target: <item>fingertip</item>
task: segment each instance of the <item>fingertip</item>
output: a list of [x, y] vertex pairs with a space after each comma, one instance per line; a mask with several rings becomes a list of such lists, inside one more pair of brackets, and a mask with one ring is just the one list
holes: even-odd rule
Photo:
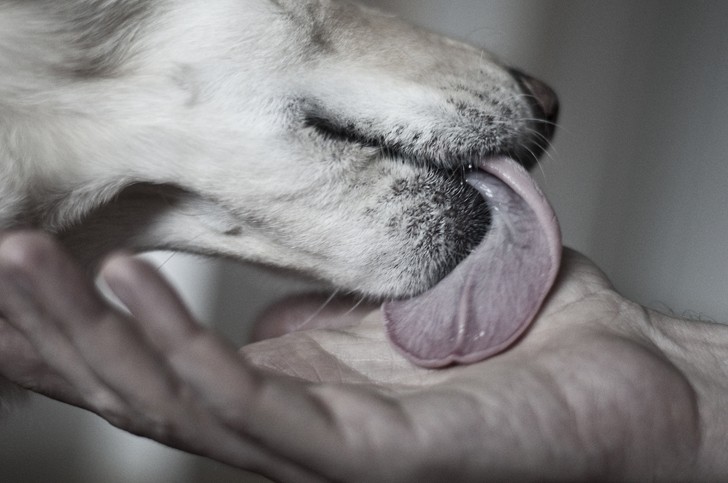
[[158, 341], [160, 333], [173, 333], [182, 327], [189, 329], [195, 326], [194, 318], [189, 312], [180, 296], [174, 288], [158, 270], [147, 261], [135, 256], [128, 252], [120, 251], [112, 254], [106, 258], [102, 265], [100, 276], [109, 289], [135, 318], [143, 322], [142, 329]]
[[176, 291], [170, 286], [168, 281], [162, 273], [152, 264], [129, 251], [120, 250], [112, 253], [101, 263], [99, 275], [112, 291], [120, 296], [118, 290], [127, 293], [139, 293], [147, 290], [151, 293], [166, 293], [171, 292], [176, 295]]
[[123, 283], [128, 280], [133, 278], [136, 272], [134, 264], [136, 260], [131, 252], [125, 251], [116, 251], [105, 257], [100, 264], [99, 275], [106, 283], [113, 282]]
[[53, 279], [60, 273], [71, 279], [77, 276], [73, 271], [73, 263], [69, 255], [58, 241], [49, 234], [38, 230], [14, 230], [10, 232], [5, 232], [0, 240], [0, 274], [16, 288], [20, 288], [25, 292], [37, 294], [42, 292], [49, 279]]
[[159, 291], [157, 286], [164, 282], [158, 279], [161, 277], [155, 270], [144, 261], [125, 251], [118, 251], [111, 254], [102, 262], [99, 276], [114, 296], [133, 313], [138, 313], [140, 305], [145, 306], [149, 303], [147, 297]]
[[26, 230], [20, 230], [16, 231], [4, 231], [0, 237], [0, 264], [6, 268], [28, 270], [32, 270], [36, 268], [46, 266], [53, 258], [64, 253], [58, 242], [45, 232]]

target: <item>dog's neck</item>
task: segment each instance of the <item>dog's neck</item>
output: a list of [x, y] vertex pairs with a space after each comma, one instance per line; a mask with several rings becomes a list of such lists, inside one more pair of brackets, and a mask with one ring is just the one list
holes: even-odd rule
[[[36, 123], [15, 123], [12, 130], [0, 125], [0, 165], [3, 169], [0, 181], [0, 229], [19, 227], [33, 227], [57, 234], [84, 264], [91, 267], [106, 253], [115, 248], [138, 250], [165, 248], [219, 254], [220, 238], [240, 230], [237, 220], [218, 204], [199, 195], [179, 188], [172, 178], [174, 166], [185, 166], [184, 160], [204, 155], [183, 142], [172, 133], [138, 127], [139, 132], [128, 135], [117, 135], [123, 127], [86, 125], [83, 121], [77, 123], [71, 118], [67, 120], [40, 120]], [[156, 174], [154, 166], [167, 166]], [[189, 168], [179, 167], [182, 172], [195, 172]]]
[[81, 222], [70, 225], [58, 233], [59, 237], [83, 265], [93, 268], [102, 256], [116, 249], [141, 251], [156, 249], [172, 249], [211, 255], [220, 253], [216, 248], [220, 243], [219, 238], [238, 234], [239, 227], [235, 219], [215, 204], [183, 190], [169, 185], [137, 184], [124, 189], [108, 202], [99, 205], [85, 214]]
[[[221, 214], [214, 204], [176, 187], [176, 170], [192, 177], [199, 175], [187, 160], [206, 158], [205, 150], [197, 142], [163, 121], [175, 107], [184, 103], [180, 99], [170, 100], [171, 89], [147, 83], [143, 88], [159, 90], [159, 95], [148, 96], [157, 106], [142, 106], [132, 95], [125, 95], [117, 89], [134, 89], [132, 77], [129, 85], [113, 84], [114, 93], [105, 92], [104, 80], [60, 87], [46, 92], [43, 102], [9, 102], [34, 98], [6, 91], [0, 105], [0, 229], [28, 226], [58, 234], [88, 264], [93, 264], [99, 256], [116, 247], [136, 249], [159, 248], [186, 248], [179, 242], [193, 236], [205, 236], [211, 225], [224, 231], [234, 230]], [[180, 211], [205, 214], [197, 218], [183, 216]], [[115, 99], [116, 105], [111, 105], [105, 98]], [[150, 112], [148, 116], [140, 116], [138, 112]]]

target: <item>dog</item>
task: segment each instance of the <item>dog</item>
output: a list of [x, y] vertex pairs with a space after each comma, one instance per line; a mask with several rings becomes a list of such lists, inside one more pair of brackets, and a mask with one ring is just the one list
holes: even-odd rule
[[556, 95], [545, 84], [503, 64], [487, 52], [411, 26], [384, 13], [340, 0], [0, 0], [0, 230], [29, 225], [56, 234], [88, 267], [113, 248], [177, 250], [239, 259], [299, 271], [368, 297], [408, 297], [425, 291], [453, 269], [488, 232], [490, 222], [482, 197], [461, 180], [474, 160], [505, 154], [530, 168], [550, 143], [558, 109]]

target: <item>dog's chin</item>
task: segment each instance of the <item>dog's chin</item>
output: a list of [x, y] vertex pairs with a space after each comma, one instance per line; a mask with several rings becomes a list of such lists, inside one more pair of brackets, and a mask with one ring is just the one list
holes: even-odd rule
[[332, 169], [323, 177], [329, 180], [318, 188], [326, 195], [315, 198], [339, 199], [341, 214], [327, 228], [303, 226], [302, 230], [324, 242], [319, 273], [315, 274], [341, 289], [364, 295], [373, 299], [397, 299], [415, 296], [427, 291], [446, 276], [479, 245], [490, 229], [491, 215], [487, 201], [465, 181], [466, 174], [472, 169], [461, 152], [443, 156], [453, 161], [448, 167], [434, 160], [431, 153], [401, 149], [402, 145], [384, 143], [339, 129], [319, 121], [306, 134], [306, 141], [316, 147], [312, 151], [326, 153], [328, 161], [319, 163]]
[[380, 274], [359, 281], [358, 291], [384, 298], [402, 298], [417, 295], [432, 287], [449, 273], [476, 248], [487, 234], [491, 223], [490, 210], [485, 200], [463, 180], [467, 169], [447, 170], [419, 167], [403, 176], [391, 177], [389, 191], [378, 199], [378, 210], [370, 210], [371, 222], [383, 224], [393, 255], [391, 257], [384, 249], [372, 264]]

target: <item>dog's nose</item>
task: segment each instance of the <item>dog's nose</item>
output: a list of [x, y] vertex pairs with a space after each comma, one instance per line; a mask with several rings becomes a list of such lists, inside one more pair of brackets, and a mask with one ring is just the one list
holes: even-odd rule
[[521, 87], [529, 99], [537, 117], [542, 118], [545, 122], [542, 123], [542, 130], [544, 135], [551, 138], [555, 129], [558, 118], [559, 106], [558, 98], [553, 89], [543, 82], [516, 69], [510, 69], [511, 74]]

